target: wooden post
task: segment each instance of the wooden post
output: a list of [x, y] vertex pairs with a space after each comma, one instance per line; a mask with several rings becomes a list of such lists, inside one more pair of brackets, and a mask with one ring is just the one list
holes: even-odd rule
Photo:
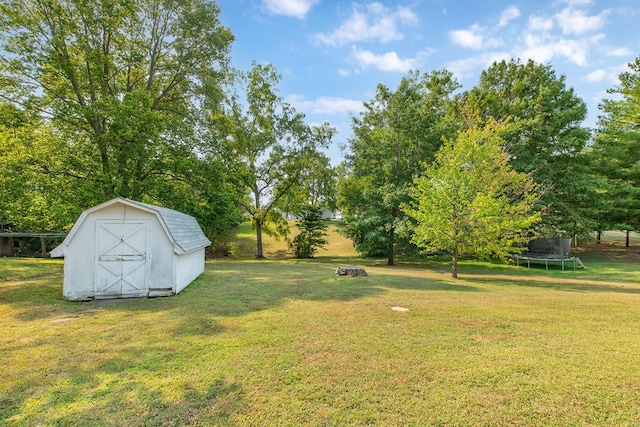
[[47, 253], [45, 239], [44, 235], [40, 235], [40, 239], [41, 253], [43, 258], [47, 257]]

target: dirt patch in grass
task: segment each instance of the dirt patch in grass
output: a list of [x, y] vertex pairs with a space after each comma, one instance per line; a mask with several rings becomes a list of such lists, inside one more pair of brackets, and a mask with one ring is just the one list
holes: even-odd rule
[[79, 319], [79, 317], [63, 317], [65, 318], [60, 318], [52, 319], [51, 322], [54, 323], [60, 323], [72, 321]]
[[85, 305], [92, 306], [107, 306], [120, 305], [132, 303], [142, 300], [146, 299], [146, 297], [142, 297], [138, 298], [128, 298], [106, 299], [98, 299], [89, 301], [85, 303]]
[[589, 242], [591, 243], [583, 244], [577, 248], [573, 247], [571, 252], [582, 258], [589, 259], [595, 259], [620, 262], [640, 262], [640, 246], [635, 246], [625, 247], [624, 242], [609, 242], [599, 244], [595, 242]]

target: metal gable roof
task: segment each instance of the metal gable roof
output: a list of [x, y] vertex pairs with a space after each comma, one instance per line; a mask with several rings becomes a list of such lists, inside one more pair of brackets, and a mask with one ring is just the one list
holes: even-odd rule
[[132, 200], [123, 199], [135, 206], [139, 206], [156, 212], [161, 219], [175, 244], [177, 244], [185, 253], [208, 246], [212, 243], [207, 239], [195, 218], [184, 213], [170, 209]]

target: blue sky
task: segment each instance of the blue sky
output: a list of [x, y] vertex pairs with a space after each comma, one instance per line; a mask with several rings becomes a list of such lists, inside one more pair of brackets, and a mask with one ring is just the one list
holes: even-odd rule
[[512, 58], [531, 59], [544, 64], [551, 64], [557, 75], [566, 75], [566, 82], [587, 104], [589, 111], [585, 126], [596, 127], [598, 113], [598, 103], [617, 82], [617, 75], [626, 69], [626, 65], [640, 55], [640, 0], [426, 0], [380, 1], [278, 0], [218, 0], [223, 25], [229, 27], [236, 38], [232, 51], [232, 64], [238, 69], [249, 70], [252, 61], [273, 64], [283, 77], [278, 89], [283, 98], [306, 116], [309, 123], [329, 122], [339, 130], [329, 153], [335, 165], [342, 159], [340, 148], [351, 137], [350, 116], [359, 114], [363, 102], [373, 99], [378, 83], [394, 89], [410, 69], [425, 72], [445, 68], [453, 72], [466, 91], [477, 84], [480, 73], [495, 61]]

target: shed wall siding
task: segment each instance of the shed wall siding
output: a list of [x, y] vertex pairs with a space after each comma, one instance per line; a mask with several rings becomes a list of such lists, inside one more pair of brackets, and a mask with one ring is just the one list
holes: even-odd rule
[[182, 255], [176, 255], [175, 270], [175, 281], [176, 285], [175, 292], [176, 294], [180, 292], [201, 274], [204, 272], [204, 265], [205, 249], [204, 248]]
[[173, 288], [173, 268], [172, 264], [173, 256], [173, 244], [165, 233], [154, 214], [154, 223], [158, 226], [152, 230], [152, 250], [151, 267], [150, 288]]

